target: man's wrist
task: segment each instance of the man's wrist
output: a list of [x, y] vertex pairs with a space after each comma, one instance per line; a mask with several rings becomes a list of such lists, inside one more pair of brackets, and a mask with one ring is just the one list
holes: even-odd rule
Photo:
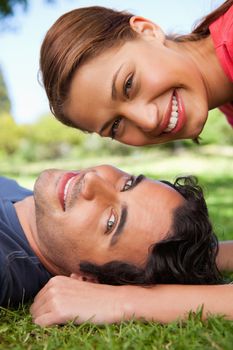
[[117, 306], [118, 312], [118, 320], [121, 321], [128, 321], [133, 319], [136, 320], [142, 319], [144, 314], [145, 310], [142, 313], [142, 309], [146, 308], [145, 297], [146, 299], [147, 293], [147, 288], [145, 288], [137, 286], [122, 286], [120, 287], [119, 296], [120, 296], [118, 300], [120, 305]]

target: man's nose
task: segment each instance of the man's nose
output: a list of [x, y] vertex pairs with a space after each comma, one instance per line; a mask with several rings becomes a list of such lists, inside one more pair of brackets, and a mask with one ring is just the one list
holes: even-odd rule
[[125, 109], [125, 115], [128, 120], [136, 126], [141, 129], [145, 132], [150, 132], [154, 130], [158, 125], [159, 123], [158, 114], [158, 110], [156, 105], [152, 103], [146, 105], [142, 104], [138, 104], [134, 103], [136, 104], [128, 105]]
[[115, 194], [114, 185], [107, 181], [108, 180], [103, 178], [96, 172], [92, 171], [85, 173], [82, 189], [82, 196], [87, 200], [91, 200], [96, 199], [94, 198], [98, 196], [101, 197], [106, 200], [114, 197]]

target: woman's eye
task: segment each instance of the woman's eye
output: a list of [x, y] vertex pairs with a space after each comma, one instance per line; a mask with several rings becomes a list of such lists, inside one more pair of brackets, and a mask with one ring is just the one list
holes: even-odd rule
[[133, 79], [133, 74], [129, 75], [131, 76], [126, 80], [124, 87], [124, 97], [125, 95], [128, 99], [129, 98], [129, 94], [131, 87], [132, 89]]
[[119, 126], [121, 122], [121, 118], [117, 118], [113, 123], [111, 129], [111, 138], [114, 139], [115, 139]]
[[132, 187], [134, 181], [133, 177], [132, 177], [128, 179], [124, 185], [123, 190], [122, 188], [122, 192], [126, 191]]
[[106, 233], [110, 233], [115, 225], [116, 221], [116, 217], [114, 213], [113, 212], [112, 210], [109, 220], [108, 218], [105, 234]]

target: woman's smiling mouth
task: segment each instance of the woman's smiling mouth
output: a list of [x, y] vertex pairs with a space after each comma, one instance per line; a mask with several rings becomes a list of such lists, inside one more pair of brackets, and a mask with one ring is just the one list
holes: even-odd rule
[[186, 118], [185, 114], [184, 105], [181, 97], [180, 94], [178, 94], [177, 90], [174, 90], [165, 118], [166, 122], [164, 123], [165, 125], [163, 130], [162, 133], [167, 134], [171, 133], [174, 134], [181, 130], [185, 124]]
[[168, 125], [164, 131], [165, 133], [170, 132], [176, 127], [178, 120], [179, 116], [178, 103], [175, 95], [173, 95], [172, 100], [172, 109], [170, 114], [170, 118], [168, 124]]

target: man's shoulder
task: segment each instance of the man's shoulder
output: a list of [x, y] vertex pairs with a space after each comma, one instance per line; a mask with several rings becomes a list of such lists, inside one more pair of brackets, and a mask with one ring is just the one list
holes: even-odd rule
[[9, 302], [12, 306], [17, 305], [23, 301], [21, 300], [27, 301], [35, 296], [39, 291], [51, 277], [50, 273], [45, 268], [32, 250], [28, 243], [25, 236], [18, 234], [19, 232], [14, 231], [10, 226], [0, 220], [0, 282], [0, 306], [7, 306]]
[[2, 176], [0, 176], [0, 186], [2, 187], [6, 186], [7, 187], [20, 187], [20, 186], [17, 182], [16, 180], [6, 177]]
[[[1, 245], [0, 254], [0, 262], [1, 266], [0, 271], [0, 306], [14, 305], [16, 306], [23, 301], [27, 301], [34, 297], [38, 292], [48, 281], [52, 277], [46, 269], [42, 265], [37, 257], [33, 254], [29, 253], [16, 243], [9, 240], [9, 246], [3, 248]], [[7, 251], [7, 247], [12, 249]], [[12, 245], [15, 244], [15, 247]]]
[[20, 200], [25, 197], [33, 194], [33, 192], [21, 186], [14, 180], [6, 177], [0, 176], [0, 198], [9, 199], [9, 200], [16, 201]]

